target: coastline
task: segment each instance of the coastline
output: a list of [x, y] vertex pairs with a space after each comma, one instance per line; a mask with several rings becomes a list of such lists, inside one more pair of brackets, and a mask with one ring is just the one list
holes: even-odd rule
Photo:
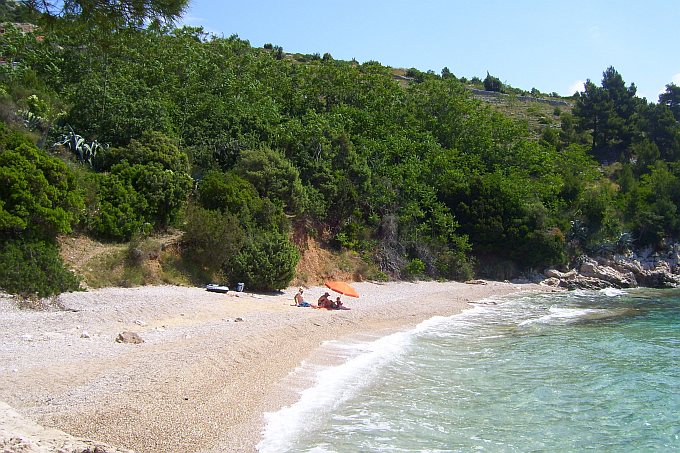
[[[295, 401], [296, 392], [279, 384], [304, 361], [314, 356], [323, 342], [364, 334], [383, 335], [406, 329], [434, 316], [448, 316], [462, 312], [472, 302], [523, 291], [546, 292], [553, 290], [539, 285], [489, 282], [483, 286], [452, 282], [355, 283], [362, 298], [342, 298], [349, 311], [329, 311], [291, 306], [295, 288], [289, 288], [280, 294], [210, 293], [201, 288], [166, 286], [102, 289], [59, 296], [65, 310], [36, 311], [18, 310], [11, 298], [0, 297], [0, 323], [5, 327], [0, 335], [0, 378], [6, 384], [0, 388], [0, 400], [32, 422], [68, 433], [80, 439], [92, 439], [121, 448], [104, 451], [185, 451], [189, 452], [254, 451], [262, 433], [265, 412], [272, 412]], [[41, 439], [35, 431], [22, 432], [20, 424], [8, 425], [6, 416], [0, 418], [0, 447], [7, 436], [22, 437], [29, 443], [46, 447], [29, 451], [58, 451], [60, 440]], [[136, 331], [145, 342], [141, 345], [115, 343], [114, 339], [121, 331]], [[326, 288], [312, 286], [304, 291], [313, 302]], [[0, 414], [8, 411], [0, 405]]]

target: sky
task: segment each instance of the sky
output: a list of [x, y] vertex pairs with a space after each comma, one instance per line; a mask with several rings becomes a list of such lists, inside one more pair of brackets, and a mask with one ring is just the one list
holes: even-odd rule
[[680, 0], [615, 1], [593, 0], [419, 0], [249, 0], [190, 0], [190, 5], [179, 25], [200, 26], [207, 32], [226, 37], [236, 34], [256, 48], [268, 43], [283, 47], [285, 52], [311, 54], [328, 52], [336, 59], [364, 62], [373, 60], [394, 68], [411, 68], [438, 73], [445, 67], [458, 77], [485, 77], [487, 72], [513, 87], [569, 96], [581, 89], [588, 78], [599, 86], [605, 69], [612, 65], [629, 85], [635, 82], [638, 96], [654, 102], [669, 82], [680, 84]]

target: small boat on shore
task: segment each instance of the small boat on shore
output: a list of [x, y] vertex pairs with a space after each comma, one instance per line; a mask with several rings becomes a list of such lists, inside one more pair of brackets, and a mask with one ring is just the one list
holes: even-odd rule
[[224, 285], [214, 284], [210, 284], [206, 285], [206, 287], [207, 292], [208, 291], [220, 293], [225, 293], [229, 292], [229, 287]]

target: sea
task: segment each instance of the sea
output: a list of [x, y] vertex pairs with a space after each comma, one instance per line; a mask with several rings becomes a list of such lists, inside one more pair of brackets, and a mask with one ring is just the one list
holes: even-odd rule
[[368, 337], [349, 342], [329, 342], [323, 346], [329, 359], [316, 363], [304, 363], [290, 378], [300, 385], [298, 401], [275, 412], [265, 414], [266, 423], [258, 449], [262, 452], [605, 452], [680, 452], [680, 290], [609, 290], [516, 295], [499, 300], [489, 299], [456, 316], [431, 318], [412, 329], [377, 338]]

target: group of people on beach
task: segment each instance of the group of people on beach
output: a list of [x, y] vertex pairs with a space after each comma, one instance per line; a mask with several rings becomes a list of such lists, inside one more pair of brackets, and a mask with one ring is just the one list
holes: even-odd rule
[[[343, 306], [339, 296], [338, 296], [334, 302], [329, 296], [331, 295], [326, 291], [317, 301], [317, 306], [321, 308], [332, 309], [341, 309]], [[297, 294], [294, 296], [295, 306], [308, 307], [312, 305], [305, 301], [303, 295], [304, 289], [300, 287]]]

